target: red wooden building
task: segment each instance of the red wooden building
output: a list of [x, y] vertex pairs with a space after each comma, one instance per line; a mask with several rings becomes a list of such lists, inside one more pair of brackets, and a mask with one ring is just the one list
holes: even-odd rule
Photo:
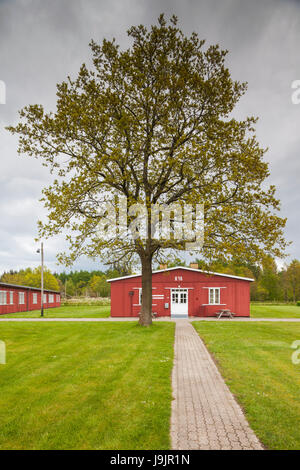
[[[159, 316], [170, 316], [176, 318], [192, 316], [199, 317], [205, 317], [214, 316], [217, 311], [223, 308], [228, 309], [237, 316], [250, 317], [250, 284], [254, 279], [218, 273], [208, 273], [194, 268], [176, 267], [154, 271], [152, 278], [152, 311]], [[141, 309], [141, 298], [142, 292], [141, 275], [132, 275], [108, 280], [111, 284], [111, 317], [123, 317], [138, 316]]]
[[[0, 315], [10, 313], [37, 310], [41, 308], [41, 289], [4, 283], [0, 282]], [[59, 307], [61, 302], [60, 293], [56, 291], [44, 289], [44, 308]]]

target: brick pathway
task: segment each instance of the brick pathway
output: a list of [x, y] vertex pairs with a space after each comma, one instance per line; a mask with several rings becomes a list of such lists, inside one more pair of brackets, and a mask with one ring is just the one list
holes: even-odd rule
[[250, 428], [242, 411], [229, 390], [205, 346], [192, 325], [187, 320], [177, 320], [175, 338], [175, 357], [172, 378], [174, 400], [172, 404], [171, 431], [172, 449], [176, 450], [197, 449], [263, 449], [253, 431]]

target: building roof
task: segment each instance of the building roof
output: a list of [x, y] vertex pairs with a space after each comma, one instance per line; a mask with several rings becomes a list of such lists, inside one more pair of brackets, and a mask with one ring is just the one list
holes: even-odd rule
[[[15, 284], [5, 283], [0, 281], [0, 286], [16, 288], [19, 288], [31, 290], [36, 290], [41, 291], [41, 289], [39, 288], [34, 287], [30, 286], [17, 285]], [[60, 292], [55, 290], [46, 289], [42, 289], [45, 291], [43, 292], [48, 292], [60, 294]]]
[[[198, 269], [186, 267], [179, 266], [175, 267], [157, 270], [152, 272], [152, 274], [180, 269], [202, 273], [210, 275], [213, 275], [225, 277], [242, 280], [253, 282], [255, 280], [251, 278], [250, 278], [232, 275], [221, 273], [212, 272], [208, 271], [205, 271]], [[127, 279], [131, 278], [140, 277], [142, 273], [138, 274], [137, 274], [120, 277], [116, 278], [108, 279], [107, 282], [111, 282], [119, 280]]]

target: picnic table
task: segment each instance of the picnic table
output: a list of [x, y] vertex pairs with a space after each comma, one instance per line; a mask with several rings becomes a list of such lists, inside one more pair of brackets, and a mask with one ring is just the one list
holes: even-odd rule
[[[158, 314], [157, 312], [152, 312], [152, 318], [156, 318]], [[140, 317], [141, 313], [140, 311], [138, 315], [139, 315]]]
[[226, 317], [233, 318], [234, 316], [234, 314], [228, 309], [221, 309], [219, 310], [214, 314], [218, 317], [216, 318], [220, 319], [222, 317]]

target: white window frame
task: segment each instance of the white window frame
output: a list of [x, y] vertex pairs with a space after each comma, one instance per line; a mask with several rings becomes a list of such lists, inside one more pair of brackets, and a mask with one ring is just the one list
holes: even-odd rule
[[[142, 288], [136, 287], [131, 288], [138, 291], [138, 303], [133, 304], [133, 306], [138, 307], [140, 307], [142, 304]], [[164, 295], [158, 295], [151, 297], [154, 299], [164, 299]], [[157, 304], [153, 303], [152, 302], [152, 306], [157, 306]], [[156, 287], [152, 287], [152, 289], [156, 289]]]
[[[211, 305], [221, 305], [221, 301], [220, 297], [221, 289], [218, 287], [210, 287], [208, 291], [208, 304]], [[216, 297], [219, 297], [218, 298], [218, 302], [216, 302]], [[211, 291], [212, 293], [212, 300], [214, 301], [211, 301]], [[218, 292], [218, 295], [216, 296], [216, 292]]]
[[58, 293], [56, 296], [56, 302], [60, 302], [60, 296]]
[[13, 305], [14, 303], [14, 291], [10, 291], [9, 294], [9, 305]]
[[45, 292], [43, 295], [43, 304], [47, 303], [47, 295]]
[[1, 290], [0, 293], [0, 305], [7, 305], [7, 291], [3, 290]]
[[38, 304], [38, 294], [36, 293], [31, 294], [33, 295], [33, 304]]
[[18, 292], [18, 295], [19, 305], [25, 305], [25, 292]]
[[48, 294], [49, 301], [47, 302], [51, 303], [54, 303], [54, 295], [52, 294]]

